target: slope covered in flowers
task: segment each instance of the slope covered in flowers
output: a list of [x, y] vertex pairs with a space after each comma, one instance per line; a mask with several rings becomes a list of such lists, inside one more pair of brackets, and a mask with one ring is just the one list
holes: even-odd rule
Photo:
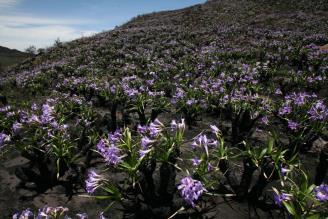
[[[326, 1], [317, 1], [223, 0], [213, 0], [202, 4], [179, 10], [142, 15], [113, 30], [66, 43], [59, 43], [11, 70], [1, 77], [0, 138], [1, 157], [5, 161], [0, 170], [18, 181], [17, 188], [4, 187], [0, 193], [6, 194], [24, 189], [35, 191], [13, 199], [14, 206], [3, 205], [0, 211], [9, 208], [8, 215], [27, 207], [31, 209], [16, 214], [17, 218], [27, 215], [65, 214], [69, 211], [64, 207], [55, 208], [40, 206], [35, 200], [68, 206], [77, 217], [84, 218], [79, 200], [83, 200], [88, 194], [96, 200], [85, 210], [91, 217], [142, 218], [189, 218], [216, 217], [224, 211], [233, 218], [257, 217], [294, 218], [309, 217], [318, 218], [327, 216], [327, 131], [328, 117], [327, 94], [328, 52], [328, 5]], [[66, 194], [71, 201], [65, 203], [47, 195], [50, 189], [62, 187], [58, 196]], [[26, 159], [24, 164], [12, 164], [11, 159]], [[33, 213], [32, 207], [40, 210]]]

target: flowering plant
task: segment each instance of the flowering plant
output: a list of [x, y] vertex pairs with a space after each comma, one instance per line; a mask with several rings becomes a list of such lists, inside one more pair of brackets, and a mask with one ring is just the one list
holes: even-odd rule
[[[88, 148], [95, 133], [90, 127], [95, 122], [95, 113], [80, 99], [76, 97], [62, 102], [59, 98], [49, 99], [42, 105], [33, 104], [30, 109], [20, 110], [15, 113], [17, 117], [10, 130], [11, 136], [11, 140], [9, 143], [9, 134], [1, 141], [6, 143], [8, 147], [12, 147], [21, 152], [21, 155], [29, 160], [29, 163], [21, 167], [16, 172], [18, 177], [22, 179], [26, 184], [26, 180], [34, 182], [41, 187], [47, 185], [52, 186], [70, 169], [79, 174], [80, 174], [77, 165], [79, 159], [83, 159], [88, 153]], [[88, 163], [83, 164], [88, 166]]]
[[[175, 189], [176, 165], [177, 159], [180, 153], [180, 147], [183, 142], [185, 126], [184, 121], [179, 122], [172, 120], [170, 128], [166, 128], [158, 119], [148, 125], [139, 125], [135, 134], [131, 132], [129, 128], [125, 128], [123, 131], [119, 130], [109, 133], [107, 137], [102, 137], [98, 142], [96, 151], [100, 154], [104, 161], [110, 168], [123, 174], [127, 177], [121, 183], [116, 180], [108, 180], [108, 176], [91, 171], [88, 175], [86, 182], [86, 190], [91, 194], [96, 194], [95, 198], [107, 199], [111, 200], [111, 204], [118, 201], [124, 204], [128, 201], [132, 201], [136, 206], [142, 204], [146, 205], [148, 210], [159, 208], [164, 205], [169, 205], [173, 200]], [[155, 184], [154, 174], [156, 170], [156, 166], [160, 164], [158, 175], [159, 184]], [[97, 191], [102, 189], [107, 195], [97, 195]]]
[[289, 145], [291, 153], [294, 154], [301, 150], [302, 151], [306, 151], [310, 149], [313, 143], [324, 131], [327, 125], [328, 119], [328, 109], [324, 101], [317, 98], [317, 95], [313, 94], [309, 94], [304, 92], [300, 92], [298, 93], [294, 93], [285, 96], [283, 101], [280, 104], [278, 111], [278, 117], [282, 119], [286, 128], [288, 136], [290, 142]]
[[325, 183], [318, 186], [312, 185], [309, 182], [308, 176], [305, 172], [300, 169], [295, 169], [286, 174], [286, 177], [283, 177], [281, 183], [282, 188], [279, 192], [277, 188], [273, 188], [274, 192], [274, 200], [275, 204], [284, 209], [294, 218], [322, 218], [327, 217], [327, 213], [328, 207], [327, 203], [328, 199], [328, 187]]
[[[72, 219], [69, 215], [69, 209], [66, 207], [58, 206], [60, 207], [51, 207], [45, 206], [42, 208], [38, 209], [38, 211], [34, 212], [28, 208], [20, 212], [15, 213], [12, 217], [14, 219], [44, 219], [42, 218], [51, 219]], [[77, 213], [75, 218], [82, 219], [87, 219], [88, 215], [85, 213]], [[99, 219], [107, 219], [102, 215], [104, 214], [100, 212]]]

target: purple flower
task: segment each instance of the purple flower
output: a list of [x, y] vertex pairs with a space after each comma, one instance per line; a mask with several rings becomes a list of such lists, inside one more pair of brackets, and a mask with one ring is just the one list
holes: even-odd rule
[[295, 105], [300, 106], [304, 105], [306, 102], [306, 98], [310, 96], [305, 93], [298, 93], [296, 97], [296, 94], [294, 97], [294, 101]]
[[31, 212], [29, 208], [28, 208], [24, 210], [23, 210], [21, 214], [18, 213], [14, 214], [12, 218], [15, 219], [33, 219], [34, 217], [34, 215], [32, 211]]
[[209, 156], [208, 147], [210, 145], [216, 145], [217, 143], [217, 141], [213, 141], [207, 138], [207, 137], [204, 133], [204, 135], [199, 134], [201, 135], [198, 135], [192, 144], [192, 148], [195, 149], [195, 147], [203, 147], [205, 150], [207, 156]]
[[209, 162], [207, 168], [208, 172], [211, 172], [216, 168], [210, 163]]
[[33, 217], [33, 215], [34, 215], [32, 211], [29, 210], [31, 209], [26, 209], [24, 210], [23, 210], [20, 216], [20, 218], [24, 218], [25, 219], [26, 218], [27, 219], [31, 217]]
[[57, 121], [53, 120], [55, 121], [53, 121], [50, 123], [51, 127], [55, 129], [55, 130], [59, 130], [60, 128], [60, 126]]
[[148, 149], [150, 144], [154, 142], [154, 141], [150, 139], [146, 136], [142, 138], [141, 141], [141, 145], [142, 149]]
[[149, 132], [151, 133], [149, 133], [152, 138], [154, 138], [158, 136], [161, 132], [161, 129], [159, 129], [155, 127], [149, 127]]
[[40, 123], [40, 120], [38, 116], [36, 115], [32, 115], [28, 120], [27, 122], [28, 124], [35, 123]]
[[146, 83], [149, 85], [153, 85], [154, 83], [154, 79], [149, 79], [151, 80], [146, 80]]
[[22, 128], [23, 127], [22, 124], [16, 121], [13, 125], [12, 128], [13, 132], [16, 134], [20, 133], [19, 132]]
[[53, 113], [53, 107], [52, 107], [48, 104], [44, 104], [42, 107], [42, 114], [40, 118], [41, 118], [41, 122], [44, 124], [47, 124], [54, 120]]
[[118, 128], [115, 132], [111, 133], [108, 134], [108, 138], [110, 143], [113, 144], [114, 144], [118, 142], [122, 136], [121, 132]]
[[277, 88], [275, 92], [276, 95], [281, 95], [282, 93], [281, 89], [279, 88]]
[[189, 176], [188, 176], [179, 181], [182, 183], [178, 186], [178, 190], [179, 190], [182, 197], [185, 201], [193, 207], [195, 207], [195, 203], [199, 198], [202, 194], [202, 193], [206, 191], [206, 190], [203, 185], [202, 182], [193, 179]]
[[151, 151], [150, 146], [150, 144], [154, 142], [154, 141], [145, 136], [145, 138], [144, 136], [141, 140], [141, 149], [139, 150], [139, 154], [140, 158], [142, 158]]
[[102, 139], [98, 142], [97, 147], [98, 152], [103, 153], [106, 151], [106, 145], [104, 139]]
[[286, 115], [291, 113], [292, 112], [292, 108], [288, 105], [287, 104], [283, 105], [283, 107], [279, 109], [279, 115]]
[[149, 129], [149, 133], [152, 138], [155, 138], [156, 137], [161, 133], [164, 126], [158, 119], [155, 119], [155, 121], [151, 123], [150, 122]]
[[261, 123], [267, 125], [269, 124], [269, 121], [267, 116], [263, 116], [261, 119]]
[[106, 218], [103, 214], [103, 212], [101, 212], [99, 216], [99, 219], [106, 219]]
[[19, 215], [21, 215], [19, 213], [15, 213], [12, 217], [12, 219], [19, 219]]
[[323, 80], [322, 76], [318, 75], [320, 76], [316, 76], [315, 79], [317, 81], [322, 81]]
[[124, 156], [120, 156], [120, 149], [114, 144], [110, 144], [109, 148], [108, 145], [108, 141], [107, 143], [105, 139], [102, 139], [98, 142], [97, 146], [97, 150], [99, 153], [109, 165], [116, 165], [120, 162], [123, 157]]
[[120, 149], [115, 146], [116, 145], [111, 144], [111, 146], [107, 148], [106, 149], [104, 153], [102, 153], [102, 155], [107, 163], [110, 165], [116, 165], [121, 162], [122, 158], [122, 156], [120, 156]]
[[281, 165], [281, 167], [280, 171], [282, 176], [286, 176], [286, 175], [290, 170], [286, 168]]
[[193, 166], [197, 166], [196, 167], [200, 165], [201, 161], [201, 159], [200, 159], [195, 158], [191, 159]]
[[33, 103], [31, 107], [32, 110], [34, 111], [38, 110], [38, 108], [37, 104]]
[[140, 134], [146, 134], [147, 132], [147, 126], [142, 126], [139, 124], [137, 128], [137, 132]]
[[274, 194], [274, 200], [275, 204], [276, 204], [280, 207], [282, 207], [282, 203], [283, 201], [287, 201], [290, 200], [290, 196], [288, 194], [284, 193], [279, 194], [275, 193]]
[[170, 124], [171, 126], [171, 130], [174, 131], [177, 129], [177, 124], [176, 120], [172, 120]]
[[219, 128], [215, 125], [210, 125], [210, 126], [212, 133], [217, 134], [220, 132]]
[[320, 100], [313, 104], [308, 113], [310, 115], [310, 119], [312, 120], [316, 120], [325, 121], [328, 117], [328, 110], [326, 106], [324, 105], [323, 101]]
[[20, 122], [25, 123], [27, 122], [29, 118], [28, 119], [28, 114], [24, 111], [23, 110], [19, 110], [18, 115], [19, 113], [19, 118]]
[[316, 187], [314, 190], [315, 197], [318, 201], [323, 202], [327, 202], [328, 200], [328, 186], [327, 184], [323, 184], [321, 185]]
[[177, 126], [178, 130], [182, 131], [185, 130], [186, 125], [185, 124], [185, 119], [181, 119], [181, 122], [177, 124]]
[[309, 83], [313, 83], [315, 81], [313, 77], [309, 76], [311, 77], [307, 77], [307, 82]]
[[60, 206], [58, 207], [50, 207], [44, 206], [43, 208], [38, 210], [38, 212], [37, 219], [42, 218], [49, 218], [49, 216], [55, 217], [62, 216], [66, 213], [67, 213], [69, 209], [65, 207]]
[[10, 141], [10, 136], [3, 133], [0, 133], [0, 149], [3, 145], [4, 147], [4, 144]]
[[105, 180], [103, 176], [99, 175], [93, 170], [89, 170], [88, 172], [86, 182], [85, 180], [86, 186], [86, 190], [89, 194], [93, 194], [97, 188], [101, 186], [103, 181]]
[[88, 217], [89, 216], [85, 213], [80, 213], [75, 215], [80, 219], [87, 219]]
[[171, 124], [171, 129], [172, 131], [181, 130], [183, 131], [185, 128], [185, 122], [183, 118], [180, 123], [177, 123], [176, 120], [172, 120], [170, 126]]
[[8, 112], [6, 115], [7, 118], [9, 118], [15, 115], [15, 112]]
[[5, 106], [0, 108], [0, 112], [9, 112], [7, 111], [11, 110], [11, 106]]
[[109, 91], [113, 94], [115, 94], [117, 89], [116, 85], [112, 85], [109, 90], [111, 90]]
[[195, 98], [190, 98], [192, 99], [187, 100], [186, 105], [190, 106], [194, 104], [195, 102], [196, 104], [196, 102]]
[[288, 128], [294, 131], [295, 131], [299, 128], [299, 124], [298, 123], [291, 120], [288, 120]]
[[175, 99], [182, 99], [183, 98], [185, 93], [183, 89], [179, 88], [177, 88], [175, 95], [172, 97]]
[[143, 149], [145, 150], [141, 149], [139, 151], [139, 155], [140, 159], [141, 159], [151, 151], [151, 149]]

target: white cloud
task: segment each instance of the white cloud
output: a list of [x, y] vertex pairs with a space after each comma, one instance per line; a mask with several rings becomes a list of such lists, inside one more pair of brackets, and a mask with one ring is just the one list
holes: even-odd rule
[[22, 50], [26, 49], [28, 46], [33, 45], [39, 48], [47, 47], [53, 45], [54, 41], [58, 38], [62, 41], [67, 41], [75, 39], [84, 36], [89, 36], [97, 32], [91, 30], [87, 31], [82, 31], [77, 29], [73, 27], [61, 25], [48, 25], [37, 27], [25, 27], [21, 28], [13, 27], [9, 27], [4, 25], [0, 25], [0, 31], [1, 29], [0, 38], [1, 45], [7, 47]]
[[0, 0], [0, 9], [7, 9], [16, 5], [21, 1], [19, 0]]
[[21, 50], [23, 50], [32, 44], [38, 48], [47, 47], [53, 45], [54, 41], [58, 38], [62, 41], [67, 41], [75, 39], [84, 36], [89, 36], [96, 33], [96, 31], [90, 30], [85, 30], [78, 27], [80, 25], [84, 25], [88, 23], [92, 23], [92, 20], [78, 19], [62, 19], [38, 17], [33, 16], [21, 15], [0, 15], [0, 45]]
[[36, 17], [25, 15], [0, 15], [0, 23], [3, 24], [14, 26], [31, 25], [71, 25], [82, 24], [91, 23], [94, 21], [90, 19], [62, 19], [52, 18]]

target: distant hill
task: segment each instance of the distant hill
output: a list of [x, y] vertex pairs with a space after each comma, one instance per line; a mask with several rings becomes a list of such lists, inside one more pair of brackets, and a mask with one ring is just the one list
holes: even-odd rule
[[[179, 72], [195, 71], [200, 67], [205, 68], [209, 63], [250, 62], [279, 59], [289, 65], [288, 60], [283, 58], [310, 45], [322, 46], [328, 43], [328, 4], [326, 0], [211, 0], [204, 3], [177, 10], [158, 12], [138, 16], [123, 25], [112, 30], [103, 32], [90, 37], [85, 37], [66, 43], [59, 43], [33, 57], [10, 69], [6, 76], [0, 79], [0, 83], [18, 84], [23, 87], [28, 85], [32, 81], [45, 84], [44, 89], [51, 89], [67, 77], [96, 78], [100, 81], [105, 81], [114, 76], [122, 77], [123, 76], [137, 74], [142, 77], [148, 72], [156, 72], [162, 76], [173, 77]], [[0, 49], [0, 61], [3, 56]]]
[[10, 66], [17, 64], [31, 56], [27, 53], [22, 52], [14, 49], [10, 49], [2, 46], [0, 46], [0, 72], [4, 70]]

